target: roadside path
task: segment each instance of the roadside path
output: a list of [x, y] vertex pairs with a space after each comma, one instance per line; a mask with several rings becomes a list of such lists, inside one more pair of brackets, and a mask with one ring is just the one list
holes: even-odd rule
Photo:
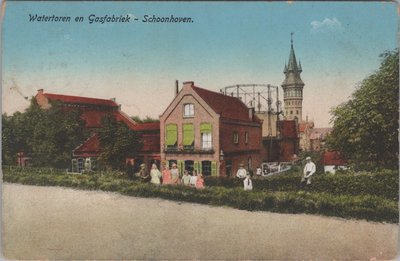
[[265, 212], [250, 212], [221, 207], [176, 202], [158, 199], [148, 199], [123, 196], [118, 194], [93, 191], [83, 191], [54, 187], [43, 187], [12, 184], [3, 184], [3, 255], [8, 259], [62, 259], [66, 260], [87, 259], [127, 260], [132, 259], [165, 259], [169, 260], [184, 259], [228, 259], [297, 260], [301, 259], [326, 260], [369, 260], [375, 258], [379, 260], [395, 259], [397, 250], [398, 225], [359, 221], [300, 214], [281, 214]]

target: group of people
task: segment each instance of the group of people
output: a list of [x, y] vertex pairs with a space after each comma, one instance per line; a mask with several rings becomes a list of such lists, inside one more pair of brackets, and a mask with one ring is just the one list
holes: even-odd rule
[[[301, 179], [301, 183], [305, 183], [304, 182], [308, 185], [312, 184], [311, 183], [312, 178], [313, 174], [316, 172], [316, 165], [311, 161], [311, 157], [306, 157], [306, 163], [303, 170], [303, 174]], [[251, 178], [251, 174], [244, 168], [244, 164], [240, 164], [239, 168], [236, 174], [236, 178], [243, 179], [243, 186], [244, 190], [252, 190], [253, 186]], [[262, 172], [262, 171], [261, 167], [257, 167], [256, 174], [257, 176], [261, 176]]]
[[162, 185], [182, 185], [190, 187], [194, 187], [198, 189], [204, 188], [204, 180], [203, 175], [195, 170], [193, 170], [193, 174], [189, 176], [189, 171], [185, 170], [182, 176], [181, 176], [175, 162], [172, 165], [170, 169], [168, 164], [163, 164], [161, 172], [158, 168], [157, 165], [153, 163], [151, 168], [150, 173], [146, 170], [146, 164], [141, 164], [140, 166], [141, 168], [137, 175], [143, 182], [149, 182], [157, 186]]

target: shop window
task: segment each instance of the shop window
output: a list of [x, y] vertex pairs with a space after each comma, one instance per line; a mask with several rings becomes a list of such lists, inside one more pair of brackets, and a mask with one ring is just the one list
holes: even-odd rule
[[211, 161], [202, 161], [202, 174], [205, 176], [210, 176], [211, 174]]
[[184, 170], [186, 170], [190, 172], [188, 173], [192, 173], [194, 169], [194, 161], [190, 160], [186, 160], [185, 162], [184, 160]]

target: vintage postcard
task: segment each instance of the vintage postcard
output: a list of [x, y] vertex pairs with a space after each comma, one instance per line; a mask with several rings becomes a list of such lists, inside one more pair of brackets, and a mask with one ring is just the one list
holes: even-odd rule
[[7, 260], [396, 260], [398, 251], [399, 146], [398, 141], [399, 62], [398, 51], [398, 8], [395, 2], [236, 2], [222, 1], [204, 2], [84, 1], [3, 1], [2, 6], [1, 40], [2, 90], [2, 230], [1, 246], [3, 258]]

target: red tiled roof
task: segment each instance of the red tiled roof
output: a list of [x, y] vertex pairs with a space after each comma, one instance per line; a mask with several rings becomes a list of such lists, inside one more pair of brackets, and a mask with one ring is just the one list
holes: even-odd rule
[[284, 138], [298, 138], [298, 136], [296, 128], [296, 121], [294, 120], [280, 120], [282, 121], [278, 121], [278, 126], [280, 133], [280, 135]]
[[138, 124], [127, 115], [121, 111], [114, 111], [114, 114], [115, 118], [117, 121], [125, 123], [128, 127], [129, 128], [133, 130], [136, 130], [136, 125]]
[[308, 128], [313, 128], [314, 124], [313, 122], [300, 122], [299, 125], [299, 132], [306, 132], [304, 131]]
[[160, 130], [160, 122], [155, 122], [153, 123], [138, 123], [135, 127], [137, 131], [152, 131]]
[[111, 100], [85, 97], [75, 96], [63, 95], [47, 93], [42, 94], [50, 100], [54, 100], [59, 101], [66, 103], [85, 104], [99, 105], [104, 106], [114, 107], [118, 107], [118, 104]]
[[249, 114], [247, 106], [241, 101], [238, 98], [229, 96], [219, 93], [197, 87], [193, 86], [193, 90], [217, 113], [221, 115], [222, 118], [226, 118], [235, 120], [248, 121], [253, 121], [260, 122], [257, 116], [254, 115], [253, 119], [249, 119]]
[[323, 157], [323, 164], [326, 165], [331, 165], [340, 166], [347, 165], [347, 162], [338, 151], [325, 151]]
[[86, 124], [84, 125], [88, 128], [98, 128], [102, 126], [101, 122], [103, 117], [106, 115], [107, 115], [108, 112], [103, 111], [91, 110], [83, 110], [81, 117], [85, 122]]
[[80, 156], [84, 157], [97, 156], [99, 155], [101, 151], [100, 147], [100, 143], [98, 134], [96, 133], [89, 138], [82, 144], [77, 147], [73, 152], [74, 156]]

